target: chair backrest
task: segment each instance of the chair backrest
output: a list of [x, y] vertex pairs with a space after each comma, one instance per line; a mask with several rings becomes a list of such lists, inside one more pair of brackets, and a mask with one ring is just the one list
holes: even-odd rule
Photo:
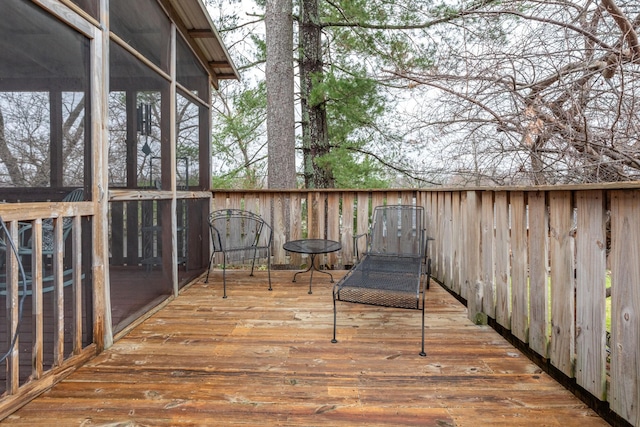
[[[64, 202], [77, 202], [84, 201], [84, 188], [77, 188], [68, 193], [62, 200]], [[72, 218], [66, 217], [63, 220], [63, 225], [64, 229], [65, 237], [68, 235], [72, 225]]]
[[84, 199], [84, 189], [82, 188], [77, 188], [68, 193], [62, 200], [64, 202], [76, 202], [83, 201]]
[[420, 257], [424, 256], [423, 208], [419, 206], [405, 205], [389, 205], [375, 207], [370, 232], [369, 252], [373, 254], [386, 255]]
[[227, 209], [215, 211], [209, 216], [209, 223], [215, 252], [216, 251], [225, 251], [255, 248], [266, 248], [271, 244], [272, 234], [271, 227], [266, 223], [262, 217], [254, 213], [247, 211], [235, 209]]
[[[43, 220], [43, 230], [42, 241], [43, 253], [48, 254], [53, 253], [54, 249], [53, 221], [47, 218]], [[84, 200], [84, 192], [83, 188], [77, 188], [68, 193], [62, 200], [62, 202], [78, 202]], [[64, 217], [62, 221], [63, 233], [63, 240], [66, 240], [72, 229], [73, 222], [73, 218], [69, 217]], [[28, 246], [31, 246], [31, 236], [28, 242]]]

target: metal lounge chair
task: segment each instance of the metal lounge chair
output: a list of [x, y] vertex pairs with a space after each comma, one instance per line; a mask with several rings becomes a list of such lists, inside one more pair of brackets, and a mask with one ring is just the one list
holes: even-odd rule
[[209, 221], [213, 250], [210, 259], [205, 283], [207, 284], [215, 253], [222, 253], [223, 257], [222, 263], [223, 273], [223, 298], [227, 298], [226, 289], [226, 268], [229, 261], [233, 261], [232, 254], [236, 254], [238, 259], [250, 258], [252, 262], [251, 272], [250, 276], [253, 276], [256, 258], [262, 254], [266, 254], [269, 285], [269, 290], [272, 290], [270, 271], [271, 246], [273, 237], [272, 227], [260, 216], [252, 212], [236, 209], [217, 210], [210, 214]]
[[[424, 349], [424, 317], [425, 297], [430, 277], [430, 260], [426, 258], [428, 240], [423, 227], [423, 207], [408, 205], [390, 205], [375, 207], [370, 231], [367, 236], [367, 248], [362, 258], [333, 288], [334, 322], [332, 343], [336, 343], [337, 301], [390, 307], [422, 310], [422, 345], [420, 355], [426, 356]], [[423, 281], [423, 272], [426, 277]]]

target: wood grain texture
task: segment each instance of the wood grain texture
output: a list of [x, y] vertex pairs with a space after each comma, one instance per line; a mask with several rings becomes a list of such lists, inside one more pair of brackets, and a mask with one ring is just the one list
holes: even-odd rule
[[497, 192], [495, 196], [496, 239], [495, 259], [496, 265], [496, 321], [502, 326], [509, 329], [511, 325], [510, 319], [511, 315], [510, 306], [511, 291], [510, 282], [510, 229], [508, 192]]
[[543, 357], [548, 358], [549, 330], [549, 293], [548, 289], [549, 251], [549, 227], [548, 212], [545, 199], [545, 193], [539, 192], [530, 192], [528, 196], [529, 236], [529, 288], [530, 297], [529, 342], [531, 348]]
[[611, 379], [612, 387], [611, 405], [614, 410], [633, 425], [640, 425], [640, 339], [638, 332], [640, 325], [640, 288], [637, 281], [640, 276], [640, 241], [637, 237], [640, 233], [640, 191], [614, 191], [611, 198], [612, 256], [614, 261], [612, 265], [612, 312], [611, 316], [612, 330]]
[[274, 195], [273, 200], [273, 210], [272, 208], [273, 215], [272, 219], [273, 235], [273, 247], [272, 245], [273, 261], [276, 264], [285, 264], [285, 260], [286, 254], [283, 248], [284, 243], [289, 240], [285, 232], [289, 229], [285, 226], [285, 222], [287, 219], [287, 214], [286, 212], [289, 208], [288, 200], [285, 199], [284, 195]]
[[342, 196], [342, 218], [340, 226], [340, 235], [338, 240], [340, 241], [342, 246], [341, 257], [341, 268], [344, 268], [344, 265], [352, 266], [355, 262], [354, 253], [354, 243], [353, 239], [354, 235], [355, 207], [355, 195], [352, 193], [344, 193]]
[[448, 226], [449, 234], [444, 237], [452, 239], [453, 243], [451, 250], [451, 264], [452, 268], [450, 273], [451, 281], [451, 287], [459, 292], [460, 292], [462, 279], [462, 271], [464, 268], [464, 261], [461, 254], [462, 252], [461, 248], [463, 237], [461, 232], [453, 233], [454, 226], [460, 228], [461, 218], [463, 214], [461, 207], [461, 192], [455, 192], [450, 196], [451, 210], [451, 214], [446, 220], [450, 222]]
[[512, 299], [511, 328], [513, 334], [524, 342], [528, 342], [529, 314], [529, 294], [527, 248], [527, 226], [525, 200], [525, 194], [522, 192], [513, 192], [510, 197], [511, 207], [511, 253], [512, 257], [511, 274]]
[[[448, 283], [442, 280], [446, 273], [444, 265], [447, 255], [445, 243], [447, 239], [451, 240], [454, 237], [447, 233], [447, 219], [445, 213], [445, 193], [439, 191], [434, 197], [436, 217], [437, 215], [436, 237], [435, 244], [438, 246], [436, 250], [437, 256], [434, 260], [434, 274], [442, 283], [446, 283], [451, 289], [456, 289], [456, 282], [454, 281]], [[459, 293], [459, 281], [458, 284], [457, 290]]]
[[490, 318], [495, 318], [495, 282], [494, 278], [495, 270], [494, 256], [495, 234], [494, 204], [493, 200], [494, 192], [482, 192], [482, 208], [481, 231], [481, 278], [483, 289], [483, 312], [487, 314]]
[[465, 217], [463, 220], [463, 254], [462, 259], [466, 267], [461, 295], [468, 300], [468, 315], [471, 320], [475, 321], [479, 321], [482, 310], [482, 306], [481, 302], [482, 296], [477, 293], [483, 291], [478, 285], [481, 279], [481, 275], [480, 271], [481, 265], [480, 255], [481, 247], [480, 243], [481, 237], [481, 223], [482, 209], [478, 193], [474, 191], [465, 192], [466, 198], [463, 196], [465, 211]]
[[451, 193], [443, 193], [443, 214], [442, 223], [443, 227], [442, 234], [442, 268], [440, 272], [440, 277], [443, 283], [452, 283], [454, 289], [459, 290], [459, 281], [452, 280], [453, 258], [453, 252], [455, 247], [457, 247], [457, 242], [454, 241], [454, 236], [459, 236], [459, 233], [453, 233], [452, 228], [452, 200]]
[[551, 320], [552, 326], [550, 352], [550, 357], [552, 364], [569, 377], [574, 377], [575, 327], [575, 291], [574, 268], [574, 247], [572, 233], [572, 212], [571, 193], [567, 191], [551, 193], [549, 207], [550, 213], [550, 255], [551, 277]]
[[602, 191], [596, 190], [578, 193], [576, 199], [577, 212], [576, 263], [576, 382], [598, 398], [605, 400], [606, 396], [606, 242], [604, 195]]
[[[298, 240], [303, 238], [302, 233], [302, 215], [303, 211], [302, 200], [306, 200], [306, 195], [302, 196], [299, 194], [291, 194], [289, 221], [289, 241]], [[302, 262], [301, 254], [292, 252], [288, 253], [289, 259], [289, 264], [299, 267]]]
[[[208, 284], [198, 283], [184, 289], [179, 297], [56, 386], [4, 420], [5, 425], [51, 426], [54, 420], [59, 425], [139, 425], [174, 426], [239, 425], [336, 426], [479, 426], [483, 425], [526, 426], [542, 424], [552, 426], [607, 426], [605, 422], [487, 326], [475, 326], [466, 318], [466, 309], [434, 282], [427, 294], [426, 358], [418, 356], [420, 340], [420, 314], [415, 311], [340, 303], [338, 314], [338, 343], [331, 344], [333, 314], [330, 283], [321, 279], [314, 283], [314, 295], [308, 295], [306, 287], [290, 283], [291, 271], [273, 271], [274, 291], [265, 291], [266, 272], [259, 272], [252, 278], [242, 271], [227, 271], [228, 280], [233, 282], [234, 293], [224, 300], [218, 278]], [[337, 270], [336, 280], [345, 273]]]
[[[327, 197], [327, 217], [326, 221], [327, 225], [327, 239], [341, 242], [341, 237], [340, 221], [341, 213], [341, 202], [340, 204], [341, 197], [341, 193], [330, 193]], [[326, 265], [332, 268], [337, 268], [338, 264], [338, 252], [332, 252], [325, 255]]]

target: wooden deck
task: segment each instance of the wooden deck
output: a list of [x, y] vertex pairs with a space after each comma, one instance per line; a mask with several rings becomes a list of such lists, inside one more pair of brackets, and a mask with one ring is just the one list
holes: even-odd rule
[[[466, 317], [466, 309], [436, 283], [432, 285], [427, 298], [426, 358], [420, 357], [420, 312], [340, 303], [338, 314], [338, 344], [331, 344], [333, 314], [330, 285], [325, 275], [314, 275], [313, 295], [308, 295], [308, 275], [304, 275], [295, 283], [291, 283], [292, 271], [273, 272], [273, 292], [267, 291], [266, 272], [250, 278], [247, 271], [228, 272], [228, 299], [222, 299], [221, 272], [215, 272], [210, 284], [194, 283], [176, 299], [91, 362], [5, 420], [5, 425], [146, 425], [150, 426], [215, 425], [240, 425], [333, 426], [343, 425], [498, 426], [604, 426], [608, 424], [488, 327], [473, 325]], [[345, 272], [334, 272], [337, 278]]]

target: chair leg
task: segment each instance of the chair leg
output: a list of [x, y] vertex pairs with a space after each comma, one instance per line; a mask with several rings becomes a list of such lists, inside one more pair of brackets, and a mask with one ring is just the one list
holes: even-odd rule
[[424, 303], [425, 305], [424, 296], [425, 296], [423, 293], [422, 310], [422, 336], [421, 351], [419, 354], [420, 356], [425, 357], [426, 353], [424, 349], [425, 331], [425, 314]]
[[226, 289], [226, 269], [227, 257], [225, 252], [223, 252], [223, 298], [227, 298]]
[[210, 257], [209, 263], [208, 265], [208, 269], [205, 281], [205, 283], [208, 283], [208, 280], [212, 263], [213, 259], [213, 258], [215, 255], [215, 250]]
[[267, 248], [267, 260], [268, 276], [269, 286], [268, 290], [271, 291], [272, 291], [272, 286], [270, 268], [270, 259], [271, 257], [270, 248]]
[[257, 249], [254, 249], [254, 254], [252, 258], [252, 266], [250, 276], [254, 276], [254, 271], [255, 261], [257, 254]]
[[[426, 353], [424, 349], [425, 329], [425, 312], [426, 296], [426, 292], [422, 292], [422, 340], [420, 356], [426, 357]], [[426, 283], [426, 289], [428, 290], [429, 288], [431, 272], [431, 259], [428, 259], [427, 263], [426, 278], [427, 282]]]
[[334, 313], [333, 332], [333, 339], [330, 341], [333, 343], [337, 343], [336, 334], [336, 319], [337, 315], [336, 310], [336, 302], [335, 293], [333, 296], [333, 309]]

